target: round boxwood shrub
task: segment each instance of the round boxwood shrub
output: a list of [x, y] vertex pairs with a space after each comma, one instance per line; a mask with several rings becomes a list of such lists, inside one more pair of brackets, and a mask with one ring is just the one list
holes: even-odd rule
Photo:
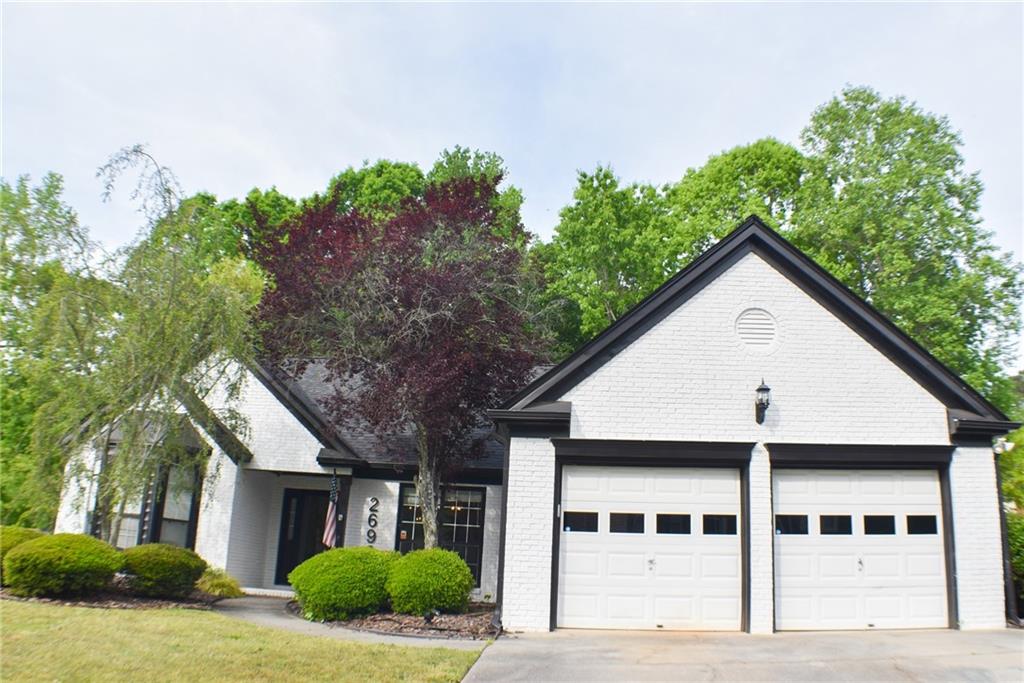
[[387, 591], [394, 611], [409, 614], [425, 614], [434, 610], [452, 612], [465, 611], [474, 582], [471, 571], [459, 555], [451, 551], [435, 548], [411, 552], [397, 560], [392, 567], [387, 584]]
[[[44, 535], [41, 531], [31, 528], [11, 526], [0, 526], [0, 566], [10, 550], [23, 543], [34, 539]], [[0, 571], [0, 582], [6, 583]]]
[[385, 587], [390, 567], [397, 557], [397, 553], [378, 550], [370, 547], [353, 547], [332, 549], [316, 555], [299, 565], [287, 576], [307, 619], [322, 621], [343, 620], [378, 611], [386, 602], [387, 595]]
[[106, 586], [116, 572], [122, 568], [124, 560], [122, 553], [103, 541], [86, 535], [76, 534], [47, 535], [22, 543], [9, 552], [3, 563], [4, 574], [13, 594], [25, 596], [60, 595], [78, 594], [98, 590]]
[[153, 543], [131, 547], [124, 551], [125, 562], [124, 567], [132, 591], [145, 596], [174, 598], [189, 595], [207, 567], [206, 562], [194, 552], [188, 549], [168, 544]]

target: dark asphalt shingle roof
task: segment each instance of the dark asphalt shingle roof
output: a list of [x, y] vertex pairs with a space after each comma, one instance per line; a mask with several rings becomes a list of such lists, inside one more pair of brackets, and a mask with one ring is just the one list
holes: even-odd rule
[[[356, 424], [352, 420], [344, 421], [332, 417], [328, 404], [336, 389], [336, 385], [329, 380], [327, 367], [321, 361], [310, 361], [299, 377], [293, 377], [280, 370], [273, 372], [274, 376], [286, 386], [291, 397], [277, 396], [281, 401], [294, 400], [302, 404], [306, 411], [331, 434], [345, 443], [355, 456], [372, 465], [414, 466], [417, 459], [412, 432], [382, 436]], [[493, 436], [492, 426], [488, 425], [474, 432], [474, 438], [483, 439], [483, 455], [465, 461], [464, 469], [501, 469], [503, 460], [503, 445]]]

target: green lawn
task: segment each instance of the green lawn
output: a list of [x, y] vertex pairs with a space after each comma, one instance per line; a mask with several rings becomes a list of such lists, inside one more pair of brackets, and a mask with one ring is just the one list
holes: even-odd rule
[[0, 600], [0, 630], [3, 639], [0, 654], [0, 678], [4, 681], [180, 680], [191, 681], [244, 681], [263, 680], [286, 681], [459, 681], [480, 653], [445, 649], [356, 644], [322, 637], [305, 636], [252, 625], [209, 612], [192, 610], [114, 610], [68, 607]]

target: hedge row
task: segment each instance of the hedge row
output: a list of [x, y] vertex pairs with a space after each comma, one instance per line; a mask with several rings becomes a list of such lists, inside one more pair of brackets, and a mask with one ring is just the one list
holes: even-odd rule
[[166, 544], [146, 544], [130, 548], [122, 552], [95, 537], [79, 534], [63, 534], [45, 535], [35, 530], [0, 526], [0, 544], [3, 583], [14, 594], [24, 596], [64, 596], [88, 593], [107, 587], [116, 573], [123, 572], [132, 592], [145, 596], [175, 598], [185, 597], [196, 587], [218, 597], [239, 597], [242, 591], [236, 581], [221, 570], [212, 570], [201, 557], [191, 550]]
[[389, 603], [397, 613], [424, 614], [434, 611], [458, 612], [466, 608], [474, 580], [466, 563], [454, 552], [438, 549], [414, 551], [406, 555], [364, 547], [334, 549], [318, 554], [296, 567], [288, 577], [306, 618], [319, 621], [342, 620], [379, 611]]

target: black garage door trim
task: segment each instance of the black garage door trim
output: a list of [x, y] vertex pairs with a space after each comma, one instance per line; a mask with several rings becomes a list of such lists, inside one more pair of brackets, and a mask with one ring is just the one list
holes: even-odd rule
[[555, 451], [555, 461], [551, 560], [549, 629], [556, 630], [557, 616], [560, 528], [559, 507], [562, 501], [562, 470], [564, 465], [590, 465], [636, 467], [717, 467], [740, 470], [741, 561], [741, 631], [750, 632], [750, 584], [751, 576], [749, 542], [750, 535], [749, 464], [754, 443], [587, 439], [551, 438]]
[[772, 468], [909, 469], [930, 469], [949, 466], [955, 446], [941, 445], [870, 445], [842, 444], [774, 443], [767, 443]]
[[[780, 443], [768, 443], [767, 447], [772, 470], [781, 469], [920, 469], [934, 470], [938, 473], [943, 521], [943, 542], [945, 555], [948, 628], [959, 629], [953, 521], [949, 469], [955, 445], [883, 445]], [[774, 585], [775, 580], [773, 567], [772, 580]], [[774, 499], [771, 508], [774, 516]], [[773, 534], [773, 558], [775, 539]]]

